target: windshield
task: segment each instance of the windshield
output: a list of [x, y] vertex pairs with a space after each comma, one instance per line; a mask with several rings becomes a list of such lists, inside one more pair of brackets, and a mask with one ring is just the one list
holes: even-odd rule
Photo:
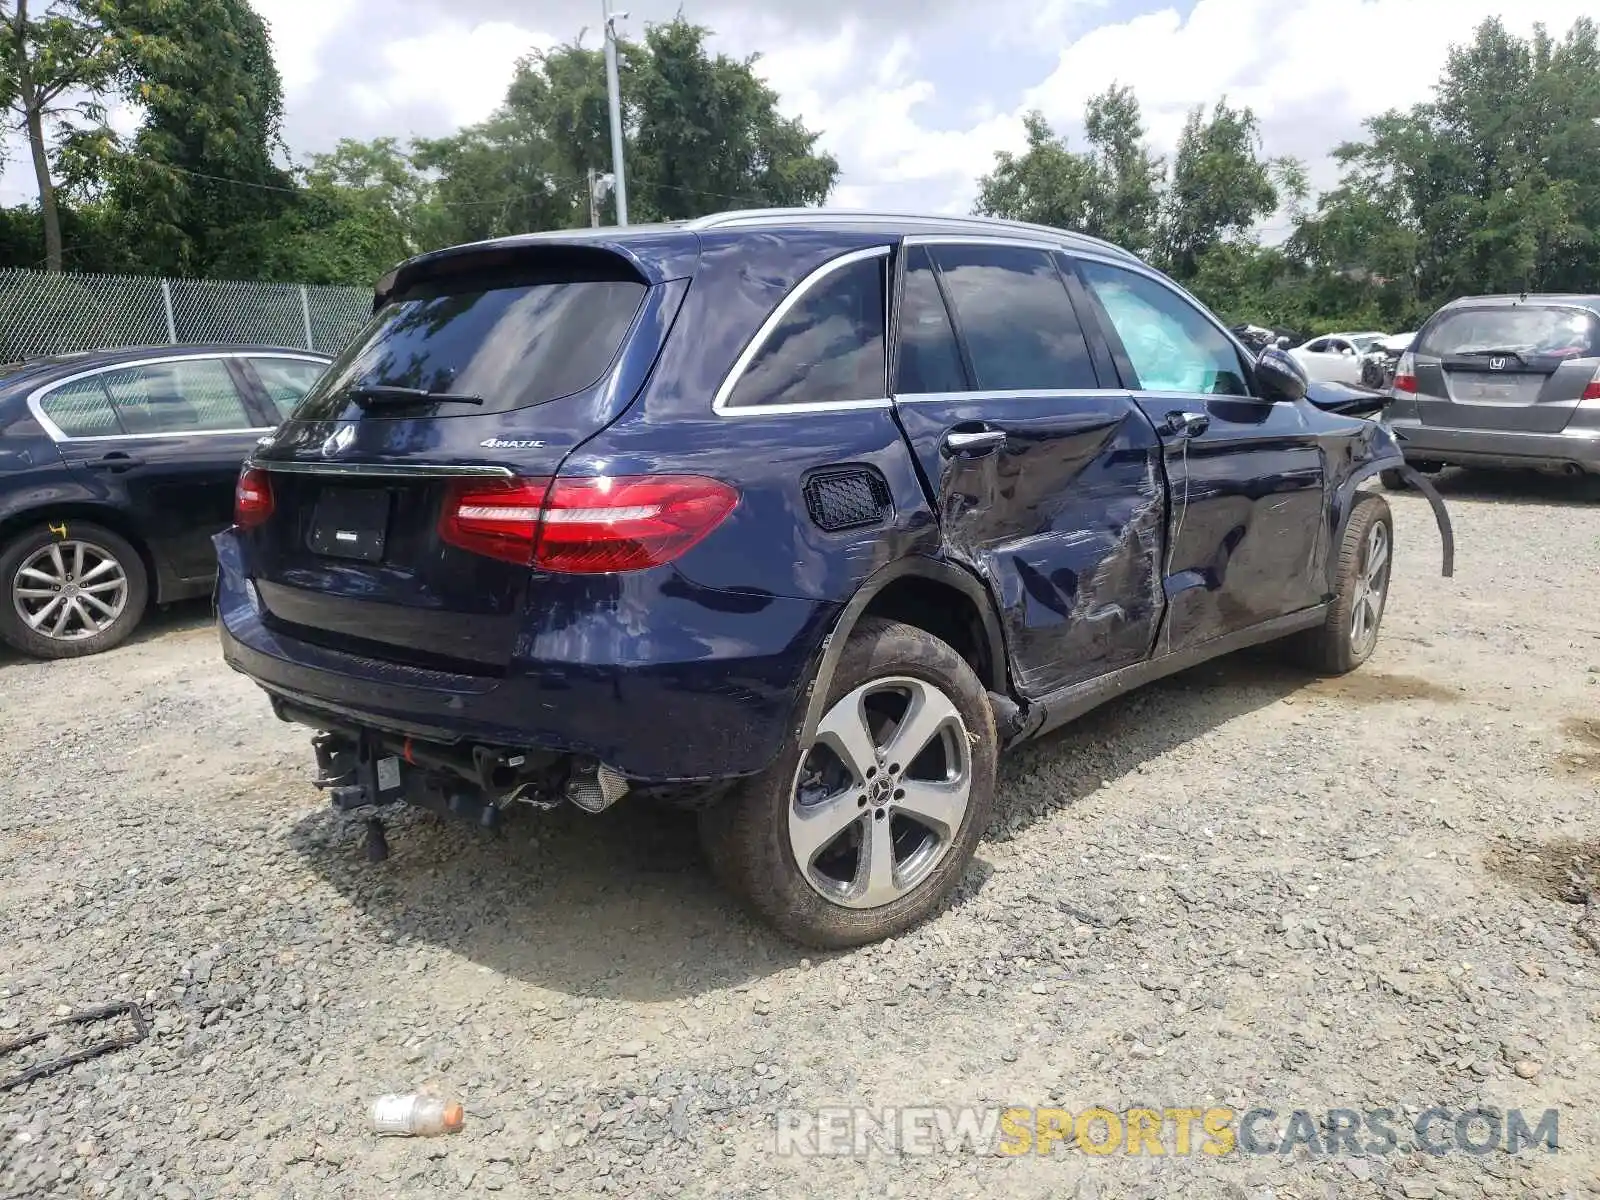
[[1377, 335], [1358, 335], [1349, 339], [1359, 355], [1364, 354], [1381, 340]]
[[1600, 356], [1600, 321], [1582, 309], [1547, 307], [1486, 307], [1465, 309], [1444, 315], [1427, 333], [1418, 352], [1441, 357], [1498, 352], [1548, 357], [1585, 358]]
[[607, 279], [559, 281], [411, 296], [386, 305], [295, 408], [294, 420], [335, 420], [354, 407], [354, 395], [362, 389], [401, 388], [482, 398], [465, 412], [500, 412], [553, 401], [592, 386], [612, 362], [641, 304], [647, 287], [639, 281]]

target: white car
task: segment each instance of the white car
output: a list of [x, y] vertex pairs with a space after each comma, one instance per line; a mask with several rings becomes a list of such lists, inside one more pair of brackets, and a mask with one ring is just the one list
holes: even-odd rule
[[1359, 385], [1361, 374], [1361, 357], [1387, 335], [1379, 330], [1359, 333], [1338, 333], [1317, 338], [1288, 351], [1304, 368], [1312, 380]]

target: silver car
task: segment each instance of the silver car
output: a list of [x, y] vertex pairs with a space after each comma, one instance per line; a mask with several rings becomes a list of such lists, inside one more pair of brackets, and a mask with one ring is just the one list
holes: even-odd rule
[[1600, 295], [1531, 295], [1462, 298], [1447, 305], [1428, 320], [1397, 366], [1384, 421], [1402, 444], [1408, 464], [1426, 471], [1452, 465], [1494, 468], [1532, 468], [1565, 474], [1600, 473]]

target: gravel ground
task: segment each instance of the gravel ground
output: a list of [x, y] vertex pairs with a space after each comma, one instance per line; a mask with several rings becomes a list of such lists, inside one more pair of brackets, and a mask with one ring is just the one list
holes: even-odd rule
[[[358, 834], [312, 790], [306, 734], [275, 722], [254, 687], [221, 666], [204, 608], [164, 616], [134, 643], [91, 661], [0, 666], [0, 1038], [39, 1028], [68, 1007], [137, 999], [153, 1021], [143, 1043], [0, 1095], [0, 1196], [425, 1198], [499, 1190], [511, 1195], [1190, 1197], [1563, 1196], [1600, 1191], [1600, 959], [1585, 939], [1566, 866], [1600, 835], [1594, 802], [1600, 769], [1600, 488], [1452, 474], [1441, 481], [1458, 525], [1457, 577], [1442, 581], [1431, 518], [1417, 497], [1393, 496], [1401, 555], [1379, 651], [1364, 669], [1339, 681], [1309, 681], [1261, 654], [1210, 665], [1113, 704], [1007, 760], [996, 820], [954, 905], [908, 937], [850, 954], [806, 956], [738, 915], [708, 881], [686, 820], [623, 805], [602, 817], [534, 813], [497, 839], [417, 815], [392, 823], [390, 861], [368, 865]], [[838, 1104], [1309, 1109], [1560, 1109], [1560, 1153], [1177, 1156], [1056, 1154], [1013, 1157], [965, 1152], [800, 1159], [773, 1153], [776, 1113]], [[451, 1139], [377, 1139], [365, 1130], [364, 1108], [376, 1094], [418, 1087], [460, 1098], [468, 1128]]]

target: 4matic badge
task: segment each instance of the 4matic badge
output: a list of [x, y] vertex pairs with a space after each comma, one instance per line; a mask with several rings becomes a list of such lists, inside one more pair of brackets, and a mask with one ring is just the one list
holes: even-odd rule
[[480, 442], [480, 447], [491, 449], [530, 449], [541, 448], [545, 446], [545, 442], [541, 440], [529, 440], [525, 439], [517, 440], [491, 437]]

